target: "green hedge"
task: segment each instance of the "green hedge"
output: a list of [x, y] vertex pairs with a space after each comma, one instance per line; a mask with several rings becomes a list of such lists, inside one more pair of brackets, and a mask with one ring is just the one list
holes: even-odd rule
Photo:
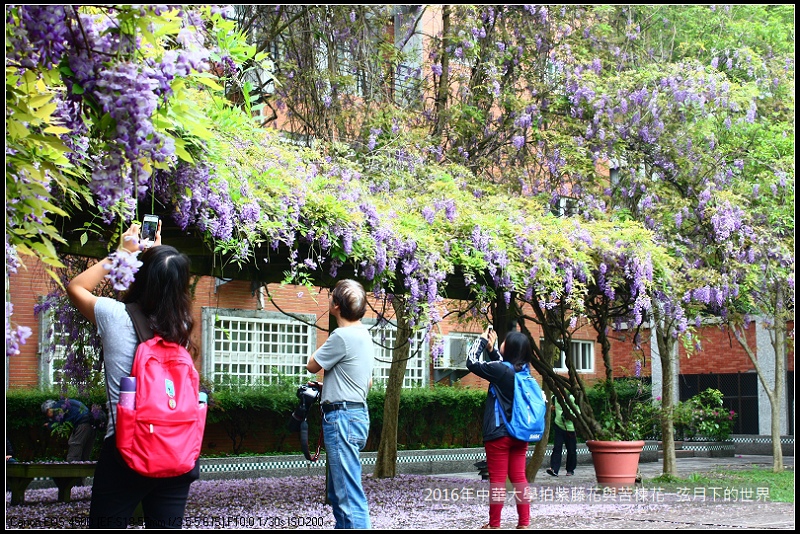
[[[63, 393], [56, 391], [45, 391], [25, 389], [6, 390], [6, 434], [14, 449], [14, 457], [21, 461], [44, 460], [65, 460], [68, 447], [68, 436], [53, 435], [44, 425], [47, 420], [41, 411], [41, 405], [45, 400], [63, 398]], [[69, 398], [77, 399], [89, 407], [95, 404], [105, 407], [106, 397], [105, 390], [79, 394], [72, 392], [68, 394]], [[103, 435], [102, 431], [97, 433], [95, 445], [91, 458], [97, 458]]]
[[[204, 440], [203, 456], [221, 456], [233, 454], [287, 454], [300, 452], [298, 435], [288, 429], [289, 417], [299, 403], [294, 385], [280, 385], [214, 391], [210, 394], [206, 436], [224, 436], [218, 439]], [[404, 389], [401, 395], [397, 439], [399, 450], [412, 450], [433, 448], [482, 447], [481, 423], [486, 390], [436, 385], [429, 388]], [[59, 393], [30, 390], [9, 390], [6, 395], [7, 417], [7, 434], [15, 449], [15, 456], [21, 461], [64, 459], [67, 449], [66, 438], [51, 435], [43, 426], [45, 421], [39, 407], [46, 398], [59, 398]], [[367, 399], [371, 422], [366, 452], [377, 450], [383, 425], [385, 390], [374, 386]], [[312, 447], [316, 444], [321, 417], [315, 409], [309, 418], [309, 434]], [[89, 405], [105, 403], [105, 391], [80, 396], [70, 395]], [[102, 438], [99, 434], [92, 458], [96, 458]]]

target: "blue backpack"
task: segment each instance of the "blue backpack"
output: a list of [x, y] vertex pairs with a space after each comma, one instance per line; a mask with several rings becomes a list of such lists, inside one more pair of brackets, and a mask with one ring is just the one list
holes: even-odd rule
[[[499, 426], [501, 416], [510, 436], [516, 439], [527, 442], [537, 442], [541, 440], [545, 425], [546, 403], [539, 385], [535, 379], [530, 375], [527, 364], [521, 370], [515, 373], [515, 386], [511, 421], [507, 420], [496, 393], [493, 384], [488, 388], [495, 398], [495, 405], [496, 425]], [[502, 362], [513, 370], [514, 366], [509, 362]]]

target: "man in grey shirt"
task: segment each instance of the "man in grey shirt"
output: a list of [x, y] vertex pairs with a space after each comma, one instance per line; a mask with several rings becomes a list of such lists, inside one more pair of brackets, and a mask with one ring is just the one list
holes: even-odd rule
[[338, 328], [334, 330], [324, 344], [309, 358], [307, 369], [314, 374], [324, 370], [324, 385], [321, 396], [321, 404], [323, 415], [322, 423], [327, 462], [330, 469], [328, 480], [328, 498], [332, 506], [337, 528], [360, 529], [371, 529], [366, 496], [363, 490], [361, 479], [362, 468], [359, 454], [366, 444], [369, 430], [369, 416], [366, 403], [366, 397], [370, 387], [374, 354], [373, 341], [367, 328], [361, 321], [366, 311], [366, 294], [361, 284], [352, 280], [342, 280], [337, 283], [329, 298], [329, 311], [337, 320]]

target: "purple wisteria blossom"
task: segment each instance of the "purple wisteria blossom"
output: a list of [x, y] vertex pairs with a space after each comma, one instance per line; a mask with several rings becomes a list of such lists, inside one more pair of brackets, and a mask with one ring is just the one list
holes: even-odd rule
[[138, 253], [131, 253], [120, 250], [108, 256], [112, 263], [103, 265], [109, 273], [105, 276], [112, 284], [113, 288], [119, 291], [125, 291], [133, 283], [135, 276], [142, 264], [138, 259]]
[[6, 326], [6, 353], [7, 357], [14, 356], [20, 353], [19, 346], [26, 343], [27, 339], [32, 335], [32, 329], [26, 326], [13, 326], [10, 319], [13, 314], [13, 304], [9, 302], [6, 302], [5, 310]]

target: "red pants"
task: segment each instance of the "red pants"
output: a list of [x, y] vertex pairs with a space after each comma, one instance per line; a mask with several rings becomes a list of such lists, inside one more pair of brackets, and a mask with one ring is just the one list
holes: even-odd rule
[[506, 497], [506, 478], [510, 479], [512, 484], [517, 508], [519, 526], [526, 526], [530, 524], [529, 488], [525, 473], [528, 443], [506, 436], [483, 443], [486, 451], [490, 485], [489, 525], [493, 527], [499, 527], [501, 523], [501, 513]]

